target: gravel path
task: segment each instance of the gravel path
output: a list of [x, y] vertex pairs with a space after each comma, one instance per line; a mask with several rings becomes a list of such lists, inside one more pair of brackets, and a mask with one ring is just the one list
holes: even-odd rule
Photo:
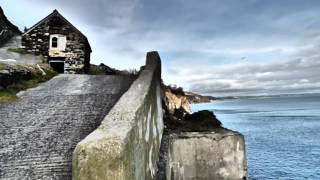
[[129, 77], [111, 76], [66, 75], [60, 75], [45, 83], [36, 88], [20, 93], [20, 100], [16, 102], [8, 104], [0, 104], [0, 179], [71, 179], [71, 163], [73, 150], [77, 143], [95, 129], [100, 123], [104, 117], [119, 98], [129, 87], [133, 80]]

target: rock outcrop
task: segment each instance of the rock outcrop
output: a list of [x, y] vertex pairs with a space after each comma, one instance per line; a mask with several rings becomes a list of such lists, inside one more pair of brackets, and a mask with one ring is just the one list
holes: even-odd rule
[[20, 66], [15, 66], [5, 65], [1, 65], [3, 66], [0, 71], [0, 90], [5, 88], [9, 85], [15, 83], [16, 83], [22, 80], [26, 80], [30, 78], [31, 77], [31, 73], [30, 69]]
[[170, 115], [174, 115], [178, 113], [183, 113], [183, 117], [186, 114], [191, 114], [191, 106], [189, 100], [185, 95], [182, 89], [181, 90], [172, 88], [173, 87], [163, 85], [163, 99], [165, 107]]
[[21, 90], [25, 89], [21, 86], [20, 88], [19, 84], [23, 81], [27, 81], [30, 80], [34, 81], [33, 84], [36, 81], [41, 82], [47, 81], [57, 74], [56, 73], [48, 64], [27, 65], [18, 65], [0, 64], [0, 90], [6, 90], [8, 86], [9, 88], [13, 85], [19, 89]]
[[217, 98], [210, 96], [205, 96], [190, 92], [186, 92], [180, 87], [174, 87], [170, 86], [162, 85], [163, 93], [163, 100], [164, 108], [167, 112], [168, 115], [174, 116], [180, 119], [182, 119], [185, 115], [190, 114], [192, 113], [191, 108], [191, 104], [201, 103], [205, 103], [210, 102], [217, 99]]
[[1, 46], [10, 39], [14, 36], [16, 35], [20, 35], [21, 33], [21, 31], [14, 25], [9, 21], [5, 15], [3, 10], [2, 9], [0, 5], [0, 46]]

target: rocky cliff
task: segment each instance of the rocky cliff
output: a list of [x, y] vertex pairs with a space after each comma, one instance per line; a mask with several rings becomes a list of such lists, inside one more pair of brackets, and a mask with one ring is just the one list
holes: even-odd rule
[[186, 92], [180, 87], [174, 87], [163, 85], [162, 84], [163, 94], [163, 98], [164, 104], [166, 109], [170, 115], [181, 116], [192, 113], [191, 108], [191, 104], [200, 103], [205, 103], [210, 102], [217, 99], [217, 98], [210, 96], [204, 96], [194, 93], [190, 92]]
[[184, 92], [182, 88], [178, 88], [164, 85], [162, 85], [162, 90], [163, 94], [162, 96], [164, 115], [164, 122], [169, 130], [177, 131], [190, 131], [188, 130], [197, 131], [207, 131], [221, 126], [221, 122], [216, 118], [213, 112], [209, 111], [191, 112], [191, 104], [195, 102], [203, 102], [203, 100], [210, 100], [210, 97], [204, 98], [204, 96], [199, 95], [192, 93], [188, 93]]
[[16, 35], [20, 35], [21, 33], [21, 32], [18, 28], [9, 21], [5, 15], [3, 10], [2, 9], [0, 5], [0, 46], [1, 46], [6, 42], [12, 37]]
[[183, 91], [178, 91], [168, 86], [164, 86], [163, 91], [164, 95], [163, 96], [164, 105], [165, 104], [169, 114], [173, 115], [174, 114], [178, 113], [179, 111], [183, 111], [184, 113], [191, 114], [191, 109], [190, 102], [186, 95], [185, 95]]

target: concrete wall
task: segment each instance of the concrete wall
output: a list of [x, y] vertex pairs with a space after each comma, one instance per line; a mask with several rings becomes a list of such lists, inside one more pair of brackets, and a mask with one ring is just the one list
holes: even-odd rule
[[133, 83], [128, 91], [122, 96], [118, 102], [104, 119], [99, 128], [94, 131], [78, 144], [75, 149], [73, 155], [73, 180], [136, 180], [153, 179], [157, 169], [156, 164], [158, 156], [163, 129], [162, 107], [160, 94], [161, 66], [160, 58], [157, 52], [149, 52], [147, 55], [147, 60], [145, 68], [141, 73], [137, 80]]
[[244, 138], [241, 134], [229, 130], [222, 129], [206, 133], [192, 132], [177, 134], [170, 134], [167, 169], [166, 172], [167, 180], [207, 180], [216, 179], [222, 180], [226, 179], [234, 180], [247, 179], [247, 169]]

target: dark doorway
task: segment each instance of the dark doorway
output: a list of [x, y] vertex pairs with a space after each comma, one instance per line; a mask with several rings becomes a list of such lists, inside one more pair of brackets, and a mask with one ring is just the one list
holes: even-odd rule
[[64, 73], [64, 61], [61, 61], [53, 60], [49, 62], [51, 67], [57, 72], [60, 73]]

